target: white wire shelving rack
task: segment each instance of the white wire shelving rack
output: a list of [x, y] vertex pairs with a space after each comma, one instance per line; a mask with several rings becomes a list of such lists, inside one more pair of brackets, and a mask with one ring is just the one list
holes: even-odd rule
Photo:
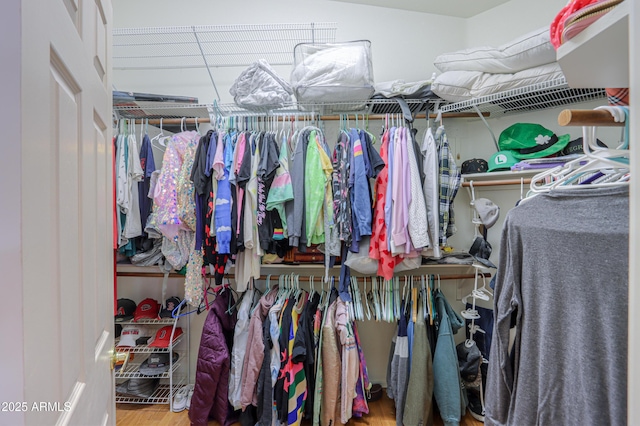
[[443, 113], [470, 111], [490, 113], [492, 117], [511, 114], [530, 112], [576, 103], [591, 101], [606, 97], [605, 89], [601, 88], [585, 88], [577, 89], [569, 87], [564, 77], [541, 83], [459, 102], [443, 105], [441, 109]]
[[[116, 339], [116, 347], [119, 352], [147, 353], [153, 353], [157, 352], [166, 353], [172, 351], [184, 337], [184, 333], [174, 339], [169, 347], [163, 348], [150, 346], [147, 344], [142, 345], [138, 345], [134, 347], [129, 348], [125, 347], [118, 347], [119, 338]], [[154, 324], [163, 324], [158, 321]], [[151, 324], [147, 322], [143, 324]], [[144, 322], [139, 322], [142, 324]]]
[[219, 100], [220, 98], [211, 69], [221, 67], [243, 67], [263, 58], [271, 65], [289, 65], [293, 63], [294, 46], [300, 43], [330, 43], [335, 41], [337, 24], [333, 22], [312, 22], [308, 23], [210, 25], [188, 26], [124, 28], [116, 28], [112, 30], [113, 44], [113, 70], [146, 70], [206, 68]]
[[[114, 106], [114, 112], [118, 118], [196, 118], [214, 121], [216, 116], [227, 117], [277, 116], [305, 115], [322, 117], [332, 114], [350, 113], [363, 114], [396, 114], [401, 112], [400, 107], [394, 99], [371, 99], [364, 101], [344, 102], [298, 103], [294, 102], [277, 108], [246, 109], [233, 104], [185, 104], [139, 101]], [[570, 88], [563, 78], [455, 103], [448, 103], [440, 99], [419, 100], [415, 99], [405, 99], [412, 113], [437, 112], [437, 108], [444, 114], [471, 112], [479, 114], [488, 114], [492, 117], [499, 117], [504, 115], [531, 112], [572, 104], [601, 99], [607, 97], [604, 88]]]
[[[196, 118], [214, 121], [216, 116], [227, 117], [287, 116], [325, 116], [331, 114], [349, 113], [366, 114], [396, 114], [401, 112], [398, 103], [392, 99], [371, 99], [366, 101], [350, 102], [299, 103], [291, 103], [278, 108], [246, 109], [233, 104], [183, 104], [140, 101], [113, 106], [115, 115], [119, 118], [131, 119], [142, 118], [156, 119], [161, 118]], [[406, 102], [413, 113], [425, 112], [427, 110], [434, 111], [434, 102], [407, 98]]]
[[160, 383], [158, 386], [150, 396], [146, 398], [140, 397], [134, 397], [117, 394], [115, 398], [117, 403], [146, 404], [170, 404], [170, 410], [172, 410], [172, 399], [174, 394], [182, 388], [185, 382], [185, 379], [181, 379], [172, 385]]
[[139, 369], [142, 363], [129, 363], [120, 370], [115, 373], [115, 378], [118, 379], [139, 378], [150, 379], [158, 378], [161, 379], [170, 379], [171, 375], [175, 374], [182, 360], [180, 357], [177, 361], [173, 362], [171, 368], [167, 371], [161, 374], [153, 376], [144, 375], [139, 372]]
[[[187, 320], [187, 330], [171, 340], [167, 348], [153, 347], [148, 344], [141, 344], [134, 347], [118, 347], [120, 337], [114, 339], [117, 352], [133, 354], [134, 358], [132, 363], [125, 363], [120, 370], [114, 372], [114, 378], [119, 384], [131, 379], [140, 380], [162, 380], [149, 398], [137, 397], [132, 397], [128, 395], [119, 393], [117, 386], [115, 397], [117, 403], [148, 404], [169, 404], [169, 410], [173, 410], [173, 398], [176, 393], [187, 381], [190, 374], [189, 349], [190, 341], [189, 336], [191, 323]], [[170, 353], [169, 370], [157, 376], [147, 376], [139, 373], [141, 362], [135, 359], [141, 354], [145, 357], [153, 353]], [[120, 322], [121, 325], [134, 324], [142, 324], [158, 326], [165, 325], [173, 325], [170, 337], [175, 336], [179, 318], [165, 318], [161, 319], [141, 319], [137, 321], [128, 321]], [[184, 358], [186, 362], [187, 374], [178, 372], [178, 370]], [[178, 349], [178, 345], [186, 337], [185, 349]], [[174, 363], [173, 354], [174, 350], [180, 354], [178, 358]]]

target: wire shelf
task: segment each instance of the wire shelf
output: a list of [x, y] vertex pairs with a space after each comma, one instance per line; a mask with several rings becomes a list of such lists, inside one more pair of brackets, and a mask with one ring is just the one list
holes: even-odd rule
[[118, 347], [118, 345], [120, 338], [116, 338], [115, 342], [116, 350], [119, 352], [147, 353], [160, 352], [168, 352], [177, 346], [184, 336], [184, 331], [181, 335], [174, 339], [172, 345], [166, 348], [152, 347], [147, 344], [145, 345], [138, 345], [134, 347]]
[[164, 318], [162, 319], [142, 319], [135, 321], [133, 320], [117, 322], [115, 323], [122, 325], [143, 325], [141, 324], [150, 325], [171, 325], [175, 322], [175, 318]]
[[442, 113], [453, 112], [475, 111], [476, 106], [480, 112], [489, 112], [494, 116], [535, 111], [576, 103], [591, 101], [606, 97], [605, 89], [601, 88], [571, 89], [564, 78], [560, 78], [541, 83], [468, 100], [444, 105], [441, 109]]
[[[224, 117], [290, 116], [295, 115], [301, 116], [338, 114], [342, 113], [375, 114], [397, 114], [402, 112], [397, 102], [392, 99], [370, 99], [365, 101], [353, 102], [298, 103], [290, 103], [278, 108], [246, 109], [233, 104], [189, 104], [169, 103], [146, 101], [137, 101], [114, 105], [113, 109], [118, 117], [127, 119], [144, 118], [154, 119], [163, 118], [201, 118], [208, 121], [217, 115]], [[405, 99], [412, 113], [416, 113], [434, 110], [434, 100]]]
[[208, 121], [213, 110], [211, 105], [202, 104], [165, 102], [143, 101], [127, 101], [129, 102], [118, 104], [114, 104], [113, 110], [119, 118], [131, 119], [140, 118], [158, 119], [161, 118], [180, 118], [184, 117], [193, 118], [197, 117]]
[[[235, 104], [221, 104], [213, 107], [214, 113], [225, 117], [232, 116], [248, 117], [269, 115], [274, 116], [301, 115], [332, 115], [344, 113], [373, 114], [396, 114], [402, 112], [397, 102], [392, 99], [370, 99], [363, 101], [325, 102], [311, 103], [291, 103], [278, 108], [253, 109], [249, 110], [238, 106]], [[406, 101], [412, 113], [423, 112], [427, 109], [434, 110], [431, 101], [406, 99]]]
[[149, 398], [140, 398], [121, 395], [116, 393], [115, 400], [116, 398], [116, 403], [150, 404], [170, 404], [171, 397], [177, 393], [185, 379], [181, 379], [178, 383], [173, 385], [173, 392], [171, 392], [171, 386], [168, 384], [160, 384]]
[[[402, 112], [395, 99], [370, 99], [365, 101], [349, 102], [291, 103], [278, 108], [246, 109], [234, 104], [186, 104], [143, 101], [130, 102], [123, 104], [114, 105], [114, 111], [120, 118], [171, 118], [194, 117], [212, 121], [216, 115], [224, 117], [281, 116], [302, 115], [327, 115], [345, 113], [372, 114], [397, 114]], [[462, 112], [476, 112], [476, 106], [481, 113], [488, 112], [494, 117], [503, 115], [536, 111], [571, 104], [601, 99], [607, 97], [604, 88], [573, 89], [567, 85], [566, 80], [563, 78], [455, 103], [447, 103], [440, 99], [430, 99], [426, 100], [410, 99], [405, 100], [413, 114], [428, 111], [433, 112], [437, 103], [445, 103], [440, 108], [443, 113]]]
[[115, 379], [141, 378], [154, 379], [158, 378], [165, 379], [169, 379], [171, 374], [175, 373], [179, 366], [181, 361], [181, 358], [172, 364], [172, 368], [166, 372], [159, 375], [153, 376], [144, 375], [139, 372], [139, 369], [142, 363], [128, 363], [123, 369], [118, 370], [120, 371], [115, 372]]
[[338, 24], [331, 22], [307, 23], [216, 25], [136, 28], [113, 28], [113, 68], [121, 70], [172, 69], [246, 66], [260, 59], [265, 59], [270, 65], [289, 65], [293, 63], [293, 51], [296, 44], [303, 43], [334, 43]]

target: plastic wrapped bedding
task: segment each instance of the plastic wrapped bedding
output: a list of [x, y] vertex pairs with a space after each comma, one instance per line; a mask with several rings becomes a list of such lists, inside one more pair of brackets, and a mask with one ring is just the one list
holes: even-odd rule
[[437, 76], [431, 86], [431, 91], [448, 102], [457, 102], [510, 90], [557, 79], [563, 78], [564, 75], [557, 61], [521, 71], [511, 74], [496, 74], [473, 71], [448, 71]]
[[329, 44], [299, 44], [294, 49], [294, 66], [291, 76], [291, 84], [299, 102], [363, 101], [369, 99], [374, 92], [373, 75], [369, 41], [354, 41], [350, 42]]
[[235, 104], [240, 107], [249, 109], [264, 108], [276, 108], [292, 102], [292, 96], [293, 92], [290, 86], [287, 82], [277, 75], [273, 69], [263, 58], [252, 64], [241, 73], [230, 88], [229, 92], [233, 96]]
[[537, 30], [528, 33], [516, 39], [497, 47], [483, 46], [466, 49], [439, 55], [434, 62], [434, 66], [442, 72], [453, 71], [474, 71], [497, 74], [501, 73], [510, 74], [556, 61], [555, 51], [550, 39], [549, 27], [546, 26]]

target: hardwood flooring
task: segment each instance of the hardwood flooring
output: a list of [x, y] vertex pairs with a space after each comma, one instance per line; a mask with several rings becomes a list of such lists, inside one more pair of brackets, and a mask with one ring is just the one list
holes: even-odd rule
[[[174, 413], [169, 411], [168, 405], [150, 405], [116, 404], [116, 426], [189, 426], [188, 410], [178, 413]], [[395, 426], [395, 409], [392, 401], [384, 395], [381, 399], [369, 404], [370, 413], [360, 419], [352, 419], [347, 425], [352, 426]], [[483, 423], [475, 420], [468, 412], [459, 425], [463, 426], [482, 426]], [[440, 418], [436, 416], [434, 420], [434, 426], [440, 426], [443, 424]], [[210, 420], [209, 425], [214, 426], [218, 426], [217, 422]], [[309, 425], [311, 422], [303, 422], [303, 426]], [[238, 423], [233, 426], [240, 426]]]

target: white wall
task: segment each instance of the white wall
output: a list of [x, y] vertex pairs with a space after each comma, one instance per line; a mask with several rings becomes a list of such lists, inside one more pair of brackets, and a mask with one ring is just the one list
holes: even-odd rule
[[498, 46], [513, 39], [529, 32], [545, 26], [549, 26], [556, 15], [566, 4], [567, 0], [541, 0], [537, 1], [517, 0], [512, 0], [466, 20], [466, 47], [471, 47], [483, 45]]
[[[371, 40], [375, 82], [381, 82], [394, 79], [412, 81], [428, 79], [435, 70], [432, 63], [435, 56], [440, 52], [458, 49], [464, 46], [464, 19], [354, 4], [313, 0], [283, 0], [267, 2], [256, 0], [242, 0], [221, 6], [221, 2], [206, 0], [187, 0], [179, 2], [168, 0], [138, 0], [134, 2], [123, 0], [114, 0], [114, 28], [161, 26], [327, 22], [337, 22], [336, 41]], [[192, 70], [114, 71], [114, 86], [119, 90], [199, 97], [200, 102], [209, 103], [213, 101], [215, 93], [205, 68]], [[244, 67], [213, 68], [212, 72], [223, 103], [234, 102], [227, 91]], [[288, 81], [291, 70], [291, 66], [274, 67], [280, 75]]]

